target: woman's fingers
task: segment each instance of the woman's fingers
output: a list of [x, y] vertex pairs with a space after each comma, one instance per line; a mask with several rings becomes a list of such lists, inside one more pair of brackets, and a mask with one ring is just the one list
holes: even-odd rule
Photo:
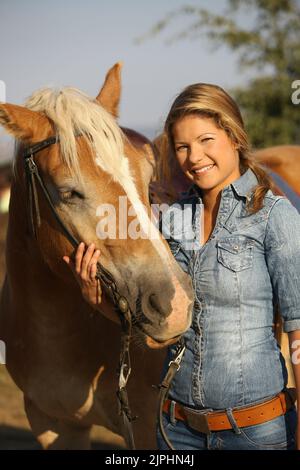
[[102, 293], [100, 281], [96, 278], [97, 274], [97, 265], [100, 255], [100, 250], [95, 248], [94, 244], [89, 245], [86, 251], [84, 243], [80, 243], [75, 254], [75, 262], [68, 256], [63, 257], [64, 262], [71, 268], [81, 288], [82, 294], [86, 301], [94, 306], [100, 304], [102, 299]]
[[84, 251], [85, 246], [83, 242], [81, 242], [78, 247], [76, 252], [75, 259], [75, 265], [76, 273], [79, 275], [81, 272], [82, 259]]
[[98, 261], [100, 256], [100, 250], [98, 249], [97, 248], [94, 252], [92, 257], [90, 261], [90, 265], [94, 265], [97, 264]]
[[101, 284], [98, 278], [97, 280], [97, 304], [101, 304], [102, 298], [102, 291]]
[[[76, 273], [84, 280], [88, 280], [88, 278], [94, 279], [96, 275], [95, 271], [96, 267], [100, 254], [100, 250], [95, 250], [95, 246], [94, 243], [90, 244], [85, 252], [84, 251], [85, 246], [84, 243], [80, 243], [77, 250], [75, 257], [75, 265]], [[92, 275], [91, 277], [91, 266], [94, 265]]]
[[90, 266], [89, 275], [90, 279], [94, 281], [95, 281], [97, 272], [97, 265], [95, 264], [91, 264]]
[[90, 280], [95, 281], [97, 272], [97, 263], [100, 256], [100, 250], [98, 249], [95, 250], [95, 246], [93, 243], [89, 245], [86, 252], [84, 243], [80, 243], [77, 249], [75, 256], [75, 262], [68, 256], [64, 256], [63, 259], [66, 263], [71, 268], [73, 272], [80, 280], [84, 281], [88, 281]]
[[89, 265], [93, 255], [95, 247], [95, 246], [93, 243], [89, 245], [82, 259], [81, 270], [81, 275], [82, 279], [87, 279], [89, 275]]
[[95, 250], [91, 259], [90, 259], [88, 271], [89, 271], [89, 275], [90, 279], [94, 281], [96, 277], [97, 271], [97, 264], [100, 254], [100, 250]]

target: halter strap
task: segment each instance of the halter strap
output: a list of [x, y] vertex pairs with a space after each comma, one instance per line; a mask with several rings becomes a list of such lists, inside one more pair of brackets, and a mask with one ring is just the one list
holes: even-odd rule
[[60, 140], [58, 136], [53, 136], [41, 141], [30, 147], [25, 148], [24, 151], [23, 155], [26, 159], [31, 156], [32, 156], [42, 150], [52, 145], [60, 142]]

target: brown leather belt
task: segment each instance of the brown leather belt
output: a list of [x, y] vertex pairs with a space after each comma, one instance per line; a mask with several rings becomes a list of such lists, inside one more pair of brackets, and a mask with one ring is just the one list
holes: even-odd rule
[[[292, 407], [296, 400], [296, 389], [290, 389], [282, 392], [273, 398], [264, 402], [254, 405], [237, 409], [232, 409], [232, 413], [238, 427], [245, 427], [260, 424], [271, 420], [286, 413]], [[163, 411], [170, 415], [170, 408], [174, 405], [174, 416], [177, 420], [181, 420], [185, 422], [192, 428], [198, 431], [208, 434], [212, 431], [218, 431], [232, 429], [232, 426], [225, 410], [217, 411], [205, 412], [188, 408], [178, 403], [167, 399], [164, 404]]]

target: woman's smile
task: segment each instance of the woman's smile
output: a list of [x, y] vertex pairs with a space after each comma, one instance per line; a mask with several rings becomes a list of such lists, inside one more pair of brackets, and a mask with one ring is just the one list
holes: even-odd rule
[[192, 173], [198, 177], [198, 176], [202, 176], [210, 173], [212, 169], [217, 165], [214, 164], [208, 164], [210, 165], [201, 166], [195, 168], [190, 171]]

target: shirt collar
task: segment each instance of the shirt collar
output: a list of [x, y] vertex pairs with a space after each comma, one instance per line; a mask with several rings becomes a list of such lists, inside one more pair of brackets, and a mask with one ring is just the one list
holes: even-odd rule
[[255, 174], [251, 168], [248, 168], [237, 180], [232, 183], [231, 184], [231, 185], [239, 196], [249, 197], [254, 187], [258, 184], [258, 180]]
[[[257, 185], [258, 181], [256, 176], [252, 169], [248, 168], [239, 178], [232, 183], [225, 187], [224, 189], [228, 190], [229, 188], [233, 188], [235, 192], [236, 192], [238, 196], [243, 197], [250, 198], [251, 190]], [[187, 192], [187, 196], [197, 195], [201, 197], [201, 189], [194, 183]]]

